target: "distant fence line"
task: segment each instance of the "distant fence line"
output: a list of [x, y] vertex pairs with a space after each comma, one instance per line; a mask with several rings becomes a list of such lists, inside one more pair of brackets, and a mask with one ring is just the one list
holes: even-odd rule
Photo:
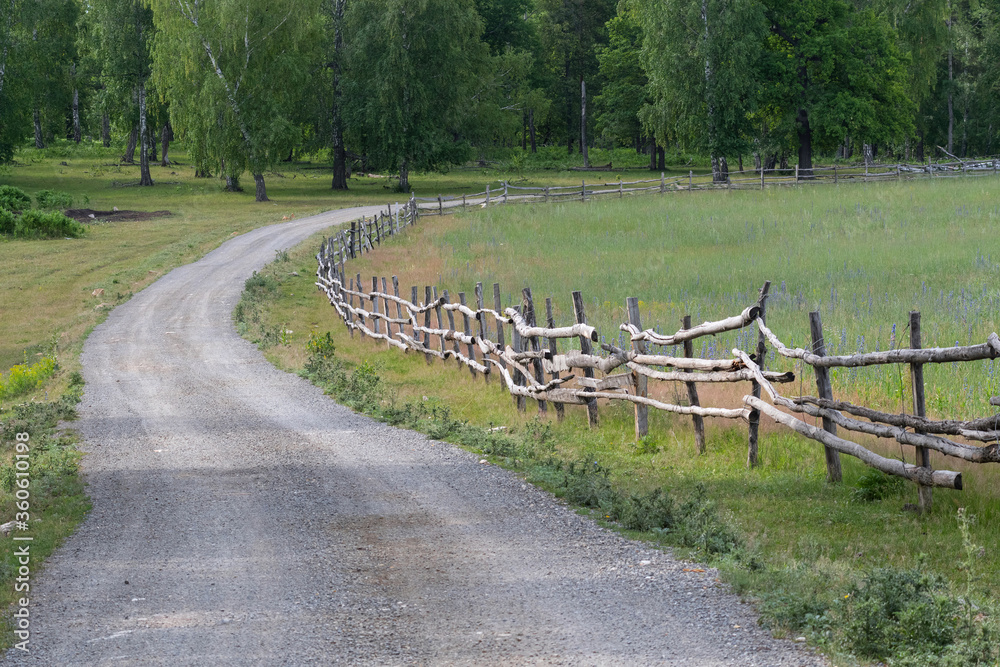
[[436, 197], [410, 197], [422, 214], [447, 214], [459, 208], [474, 205], [483, 207], [496, 204], [587, 200], [596, 197], [695, 191], [700, 190], [762, 190], [768, 187], [820, 184], [861, 183], [970, 176], [997, 175], [1000, 168], [1000, 159], [956, 161], [944, 163], [884, 164], [820, 167], [800, 171], [798, 166], [787, 168], [760, 169], [747, 172], [730, 172], [726, 182], [713, 182], [711, 174], [697, 176], [690, 169], [687, 174], [667, 177], [666, 172], [661, 172], [660, 178], [628, 181], [588, 183], [583, 179], [580, 186], [514, 186], [505, 181], [497, 188], [475, 193], [458, 195], [440, 195]]
[[[819, 311], [810, 313], [811, 349], [789, 348], [766, 326], [766, 306], [770, 282], [763, 284], [757, 301], [737, 315], [693, 326], [688, 315], [679, 331], [665, 336], [642, 326], [638, 298], [626, 299], [627, 321], [619, 326], [630, 341], [630, 350], [602, 343], [606, 356], [594, 354], [593, 344], [601, 340], [596, 329], [587, 324], [582, 293], [572, 292], [574, 323], [556, 327], [551, 298], [546, 298], [543, 320], [530, 288], [523, 288], [521, 305], [502, 309], [500, 283], [493, 284], [491, 305], [480, 282], [475, 287], [473, 306], [462, 291], [456, 301], [435, 286], [411, 287], [409, 300], [400, 296], [398, 278], [372, 277], [370, 291], [359, 273], [348, 278], [345, 263], [420, 220], [421, 210], [415, 197], [372, 218], [359, 219], [324, 241], [317, 256], [317, 284], [349, 329], [403, 351], [425, 354], [427, 361], [453, 359], [487, 380], [496, 373], [523, 412], [530, 397], [544, 416], [551, 402], [560, 420], [566, 404], [585, 405], [591, 427], [598, 425], [598, 398], [634, 403], [636, 438], [647, 435], [649, 408], [693, 416], [697, 450], [705, 452], [704, 417], [746, 420], [749, 426], [747, 465], [757, 466], [760, 414], [824, 446], [829, 481], [841, 481], [840, 453], [854, 456], [874, 468], [918, 483], [921, 509], [930, 510], [932, 486], [962, 489], [962, 473], [931, 468], [930, 450], [974, 463], [1000, 463], [1000, 415], [966, 421], [927, 419], [924, 393], [923, 364], [952, 363], [1000, 358], [1000, 339], [995, 332], [981, 345], [921, 349], [919, 312], [910, 312], [910, 348], [827, 357]], [[912, 414], [890, 414], [834, 399], [828, 371], [830, 367], [862, 367], [883, 364], [908, 364], [914, 401]], [[753, 326], [757, 328], [757, 345], [751, 354], [735, 348], [727, 360], [694, 357], [694, 339]], [[816, 376], [818, 396], [783, 397], [774, 386], [795, 381], [794, 373], [767, 371], [765, 367], [768, 351], [811, 366]], [[701, 406], [697, 383], [742, 382], [751, 381], [751, 390], [736, 407]], [[838, 429], [892, 439], [915, 448], [913, 463], [885, 457], [838, 435]], [[669, 403], [649, 397], [648, 380], [682, 382], [687, 390], [687, 405]], [[652, 353], [646, 346], [683, 346], [684, 357]], [[580, 348], [559, 350], [559, 339], [576, 339]], [[822, 418], [822, 429], [797, 418], [796, 414]], [[984, 445], [960, 442], [943, 436], [955, 436]], [[762, 390], [772, 402], [761, 400]], [[989, 401], [1000, 406], [1000, 396]]]

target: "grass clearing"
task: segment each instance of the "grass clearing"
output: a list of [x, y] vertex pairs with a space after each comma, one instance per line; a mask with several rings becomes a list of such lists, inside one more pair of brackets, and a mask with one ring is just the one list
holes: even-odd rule
[[[761, 442], [762, 467], [746, 471], [746, 429], [708, 420], [708, 454], [697, 456], [689, 419], [651, 411], [650, 436], [635, 443], [629, 406], [601, 406], [601, 429], [590, 431], [583, 409], [568, 405], [564, 423], [544, 422], [518, 413], [500, 384], [473, 380], [465, 369], [428, 366], [422, 357], [350, 336], [312, 282], [319, 235], [267, 269], [281, 283], [265, 320], [292, 334], [265, 352], [274, 363], [289, 370], [301, 370], [310, 359], [308, 341], [328, 338], [346, 368], [339, 399], [391, 421], [401, 411], [410, 411], [402, 423], [483, 451], [565, 497], [579, 499], [567, 481], [567, 465], [596, 464], [619, 494], [643, 494], [666, 488], [678, 508], [702, 493], [739, 536], [740, 549], [714, 558], [736, 590], [758, 601], [766, 622], [780, 632], [806, 635], [844, 664], [883, 657], [897, 664], [995, 664], [996, 656], [982, 653], [983, 641], [995, 647], [996, 600], [1000, 591], [1000, 561], [990, 556], [1000, 548], [1000, 487], [996, 471], [987, 466], [963, 466], [965, 491], [935, 490], [934, 512], [922, 517], [902, 508], [917, 497], [913, 486], [880, 476], [850, 457], [844, 457], [844, 484], [826, 484], [821, 446], [778, 429], [765, 429]], [[996, 268], [975, 258], [991, 255], [987, 180], [945, 182], [821, 188], [755, 193], [720, 193], [570, 205], [508, 207], [424, 221], [348, 267], [348, 273], [399, 275], [404, 293], [412, 283], [472, 293], [475, 281], [500, 282], [508, 304], [525, 284], [533, 287], [536, 299], [553, 293], [568, 321], [569, 291], [583, 288], [590, 320], [607, 333], [620, 318], [625, 296], [642, 296], [645, 323], [676, 322], [687, 311], [704, 320], [741, 309], [766, 277], [780, 289], [768, 317], [778, 334], [800, 345], [807, 340], [807, 310], [820, 306], [827, 327], [845, 328], [845, 337], [866, 336], [865, 349], [886, 348], [893, 321], [904, 323], [909, 309], [920, 308], [931, 341], [947, 345], [972, 323], [974, 340], [997, 328], [995, 312], [990, 311]], [[990, 368], [987, 364], [951, 378], [934, 368], [928, 375], [928, 396], [936, 414], [985, 415]], [[834, 376], [834, 388], [891, 407], [910, 398], [886, 369], [882, 377]], [[505, 449], [450, 422], [505, 430], [522, 448]], [[748, 234], [744, 220], [763, 211], [773, 215], [773, 244]], [[949, 633], [952, 649], [897, 641], [898, 634], [929, 638], [940, 625]], [[682, 552], [706, 558], [705, 550], [648, 530], [642, 536], [682, 547]], [[807, 234], [808, 211], [831, 210], [808, 224], [827, 231], [821, 243]], [[959, 598], [980, 604], [972, 623], [961, 620], [971, 607], [949, 607]], [[612, 520], [613, 500], [591, 509], [597, 519]], [[886, 618], [866, 635], [858, 630], [881, 613]], [[718, 351], [745, 342], [720, 338]], [[957, 296], [923, 300], [933, 290]], [[534, 445], [540, 430], [547, 432], [544, 449]], [[880, 445], [880, 452], [898, 455], [898, 447]], [[926, 274], [910, 275], [918, 259]], [[811, 374], [802, 380], [803, 387], [815, 387]], [[841, 238], [854, 228], [854, 243]], [[952, 394], [965, 381], [974, 387]], [[897, 347], [907, 340], [897, 329]]]

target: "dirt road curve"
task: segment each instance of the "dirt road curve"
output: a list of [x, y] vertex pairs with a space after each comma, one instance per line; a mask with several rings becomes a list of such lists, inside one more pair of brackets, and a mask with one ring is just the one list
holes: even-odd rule
[[774, 640], [757, 627], [752, 612], [714, 584], [714, 577], [599, 528], [503, 470], [482, 464], [465, 452], [351, 413], [299, 378], [277, 371], [232, 330], [231, 313], [246, 278], [276, 254], [321, 229], [374, 210], [354, 209], [261, 229], [231, 240], [195, 264], [177, 269], [117, 309], [88, 339], [83, 357], [86, 391], [79, 423], [88, 453], [83, 465], [95, 509], [33, 584], [30, 653], [8, 652], [5, 664], [68, 665], [543, 664], [584, 665], [816, 665], [825, 663], [790, 642]]

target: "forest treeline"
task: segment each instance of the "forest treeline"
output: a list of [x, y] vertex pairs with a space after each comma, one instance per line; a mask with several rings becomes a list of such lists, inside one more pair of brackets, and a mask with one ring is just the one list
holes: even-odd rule
[[560, 145], [589, 164], [588, 146], [631, 146], [650, 155], [650, 168], [663, 169], [665, 151], [677, 149], [709, 156], [716, 180], [726, 180], [730, 161], [749, 159], [765, 170], [797, 159], [800, 174], [808, 175], [815, 155], [868, 161], [879, 155], [919, 161], [942, 149], [958, 157], [993, 154], [1000, 121], [997, 104], [1000, 0], [392, 0], [0, 0], [0, 163], [25, 144], [42, 148], [55, 137], [115, 139], [125, 145], [124, 160], [140, 162], [141, 184], [150, 185], [149, 161], [168, 162], [170, 140], [182, 137], [200, 176], [222, 176], [236, 190], [244, 173], [253, 175], [258, 200], [266, 200], [264, 174], [299, 151], [325, 151], [333, 162], [332, 188], [346, 188], [350, 166], [399, 172], [399, 187], [407, 191], [409, 170], [435, 169], [513, 149], [534, 152], [539, 145]]

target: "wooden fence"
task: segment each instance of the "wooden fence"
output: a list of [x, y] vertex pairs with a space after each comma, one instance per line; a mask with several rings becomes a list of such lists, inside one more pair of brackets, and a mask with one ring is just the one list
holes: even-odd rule
[[528, 187], [514, 186], [505, 181], [497, 188], [487, 187], [485, 191], [469, 194], [410, 198], [422, 214], [447, 214], [463, 207], [475, 205], [484, 207], [497, 204], [568, 201], [584, 201], [597, 197], [682, 192], [701, 190], [748, 190], [784, 186], [914, 180], [920, 178], [944, 178], [966, 176], [997, 175], [1000, 159], [916, 164], [887, 164], [821, 167], [814, 167], [808, 171], [800, 171], [799, 167], [766, 169], [743, 172], [730, 172], [727, 182], [713, 182], [711, 174], [697, 176], [692, 172], [669, 177], [662, 171], [659, 179], [592, 183], [581, 180], [581, 186], [558, 186]]
[[[910, 313], [911, 348], [843, 356], [826, 356], [819, 312], [810, 313], [811, 349], [789, 348], [766, 326], [766, 306], [770, 283], [763, 284], [757, 300], [738, 314], [693, 326], [688, 315], [679, 330], [668, 336], [642, 326], [638, 298], [626, 299], [627, 321], [620, 326], [631, 346], [627, 349], [601, 343], [605, 355], [595, 353], [594, 344], [601, 340], [596, 329], [588, 324], [580, 291], [572, 294], [574, 322], [555, 326], [551, 297], [545, 299], [543, 317], [529, 287], [522, 290], [521, 305], [502, 308], [499, 283], [492, 285], [492, 303], [488, 303], [482, 282], [476, 284], [472, 306], [463, 291], [456, 301], [435, 286], [411, 286], [409, 299], [400, 296], [398, 277], [372, 277], [370, 283], [346, 273], [346, 261], [374, 248], [381, 240], [420, 220], [415, 198], [370, 219], [358, 220], [323, 242], [317, 257], [317, 284], [350, 330], [404, 351], [426, 355], [427, 362], [452, 360], [488, 380], [496, 375], [522, 411], [531, 398], [544, 416], [551, 402], [559, 419], [563, 419], [565, 404], [586, 405], [590, 426], [598, 425], [598, 401], [625, 401], [634, 404], [636, 438], [648, 433], [648, 408], [692, 416], [698, 450], [705, 451], [704, 417], [744, 420], [749, 426], [747, 466], [758, 465], [758, 429], [761, 415], [825, 446], [828, 480], [841, 481], [840, 454], [852, 455], [874, 468], [918, 483], [921, 509], [930, 509], [932, 486], [962, 489], [962, 473], [931, 468], [929, 450], [974, 463], [1000, 463], [1000, 415], [966, 421], [927, 419], [922, 365], [1000, 358], [1000, 338], [994, 333], [981, 345], [921, 349], [919, 312]], [[830, 367], [861, 367], [883, 364], [908, 364], [914, 401], [912, 414], [890, 414], [834, 399], [828, 371]], [[693, 352], [695, 339], [748, 327], [757, 328], [756, 345], [750, 353], [735, 348], [726, 359], [697, 358]], [[814, 370], [818, 396], [782, 396], [774, 386], [794, 382], [794, 373], [765, 370], [768, 352], [803, 362]], [[838, 435], [838, 429], [891, 439], [914, 448], [913, 463], [885, 457]], [[702, 406], [698, 392], [698, 383], [726, 383], [750, 382], [750, 390], [736, 406]], [[650, 397], [648, 381], [684, 383], [687, 396], [686, 404], [670, 403]], [[684, 356], [663, 354], [664, 347], [683, 345]], [[802, 414], [823, 420], [820, 429], [796, 416]], [[1000, 406], [1000, 396], [989, 401]]]

